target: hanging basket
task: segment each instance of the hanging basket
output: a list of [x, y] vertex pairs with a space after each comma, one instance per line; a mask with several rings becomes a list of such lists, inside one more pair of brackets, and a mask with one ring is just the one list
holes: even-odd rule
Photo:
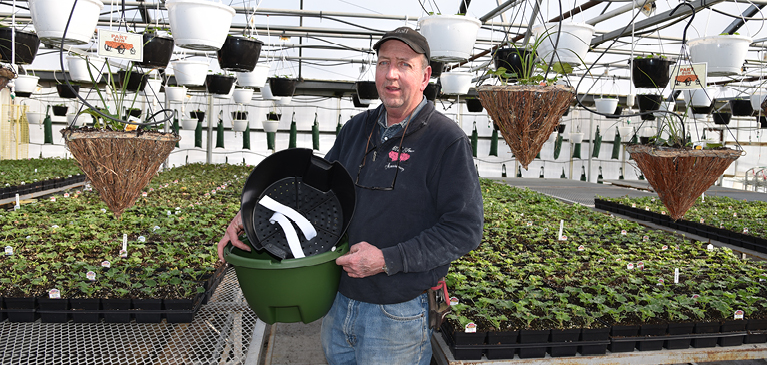
[[139, 62], [135, 62], [136, 65], [146, 68], [154, 68], [165, 69], [168, 65], [172, 56], [175, 43], [174, 42], [173, 38], [159, 36], [156, 32], [146, 32], [142, 34], [143, 40], [143, 60]]
[[221, 69], [229, 71], [244, 72], [253, 72], [258, 61], [263, 43], [258, 40], [228, 35], [221, 48], [217, 52], [217, 58]]
[[66, 146], [101, 197], [117, 218], [124, 210], [132, 206], [142, 190], [157, 172], [160, 165], [168, 156], [180, 139], [179, 135], [154, 132], [133, 132], [94, 130], [82, 130], [62, 129], [61, 133], [65, 140]]
[[[5, 62], [11, 63], [11, 49], [14, 49], [15, 55], [14, 64], [31, 64], [34, 60], [39, 49], [40, 41], [38, 37], [35, 33], [27, 32], [19, 30], [15, 30], [15, 35], [13, 35], [14, 29], [9, 27], [0, 28], [0, 58]], [[14, 40], [13, 45], [11, 42], [12, 36]]]
[[639, 145], [629, 145], [626, 150], [636, 162], [640, 170], [666, 206], [672, 219], [677, 220], [683, 217], [687, 210], [695, 203], [696, 199], [712, 185], [730, 165], [734, 161], [741, 156], [741, 151], [729, 149], [703, 150], [685, 149]]
[[543, 145], [557, 126], [561, 117], [569, 107], [574, 98], [574, 92], [572, 88], [559, 85], [554, 86], [483, 86], [477, 89], [482, 104], [494, 121], [498, 125], [502, 135], [519, 161], [525, 169], [540, 151]]

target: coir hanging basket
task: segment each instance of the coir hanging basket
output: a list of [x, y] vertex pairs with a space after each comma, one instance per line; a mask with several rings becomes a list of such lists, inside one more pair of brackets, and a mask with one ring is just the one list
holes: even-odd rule
[[179, 135], [154, 132], [130, 132], [87, 129], [65, 129], [61, 130], [66, 146], [103, 200], [118, 218], [124, 210], [132, 206], [142, 190], [157, 172], [160, 165], [168, 156], [180, 139]]
[[635, 161], [640, 170], [657, 193], [669, 212], [670, 217], [675, 220], [682, 218], [686, 212], [695, 202], [698, 197], [709, 188], [722, 173], [728, 168], [730, 164], [741, 156], [741, 151], [729, 149], [703, 150], [673, 148], [642, 145], [631, 145], [625, 148]]
[[513, 153], [525, 169], [540, 151], [543, 145], [557, 126], [561, 117], [568, 109], [574, 97], [574, 92], [572, 88], [559, 85], [547, 86], [529, 85], [525, 86], [483, 86], [478, 88], [478, 92], [481, 103], [500, 130], [503, 137], [509, 145]]

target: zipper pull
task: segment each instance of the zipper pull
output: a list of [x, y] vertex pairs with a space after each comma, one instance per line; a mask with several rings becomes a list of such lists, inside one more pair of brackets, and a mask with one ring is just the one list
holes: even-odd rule
[[375, 161], [377, 156], [377, 150], [375, 151], [373, 151], [373, 156], [372, 160]]

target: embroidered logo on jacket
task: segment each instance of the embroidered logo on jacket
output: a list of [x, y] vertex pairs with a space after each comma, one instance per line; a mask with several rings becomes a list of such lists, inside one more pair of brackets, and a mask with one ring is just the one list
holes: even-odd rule
[[397, 162], [398, 160], [400, 165], [399, 167], [400, 171], [404, 171], [404, 166], [403, 168], [402, 162], [410, 160], [411, 155], [414, 151], [412, 148], [402, 147], [402, 151], [400, 154], [398, 146], [394, 146], [390, 152], [388, 153], [389, 161], [385, 167], [387, 169], [397, 168]]

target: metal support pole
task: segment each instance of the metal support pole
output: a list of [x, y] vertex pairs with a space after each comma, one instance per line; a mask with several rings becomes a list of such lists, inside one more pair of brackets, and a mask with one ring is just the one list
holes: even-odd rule
[[207, 113], [208, 118], [207, 139], [207, 146], [206, 163], [211, 165], [212, 161], [213, 137], [213, 132], [214, 110], [214, 106], [213, 97], [210, 93], [208, 96], [208, 115]]
[[588, 166], [587, 177], [587, 181], [591, 183], [591, 178], [590, 178], [592, 170], [593, 151], [594, 147], [595, 149], [594, 140], [591, 136], [593, 136], [594, 113], [589, 113], [590, 118], [589, 119], [589, 147], [590, 145], [589, 151]]

